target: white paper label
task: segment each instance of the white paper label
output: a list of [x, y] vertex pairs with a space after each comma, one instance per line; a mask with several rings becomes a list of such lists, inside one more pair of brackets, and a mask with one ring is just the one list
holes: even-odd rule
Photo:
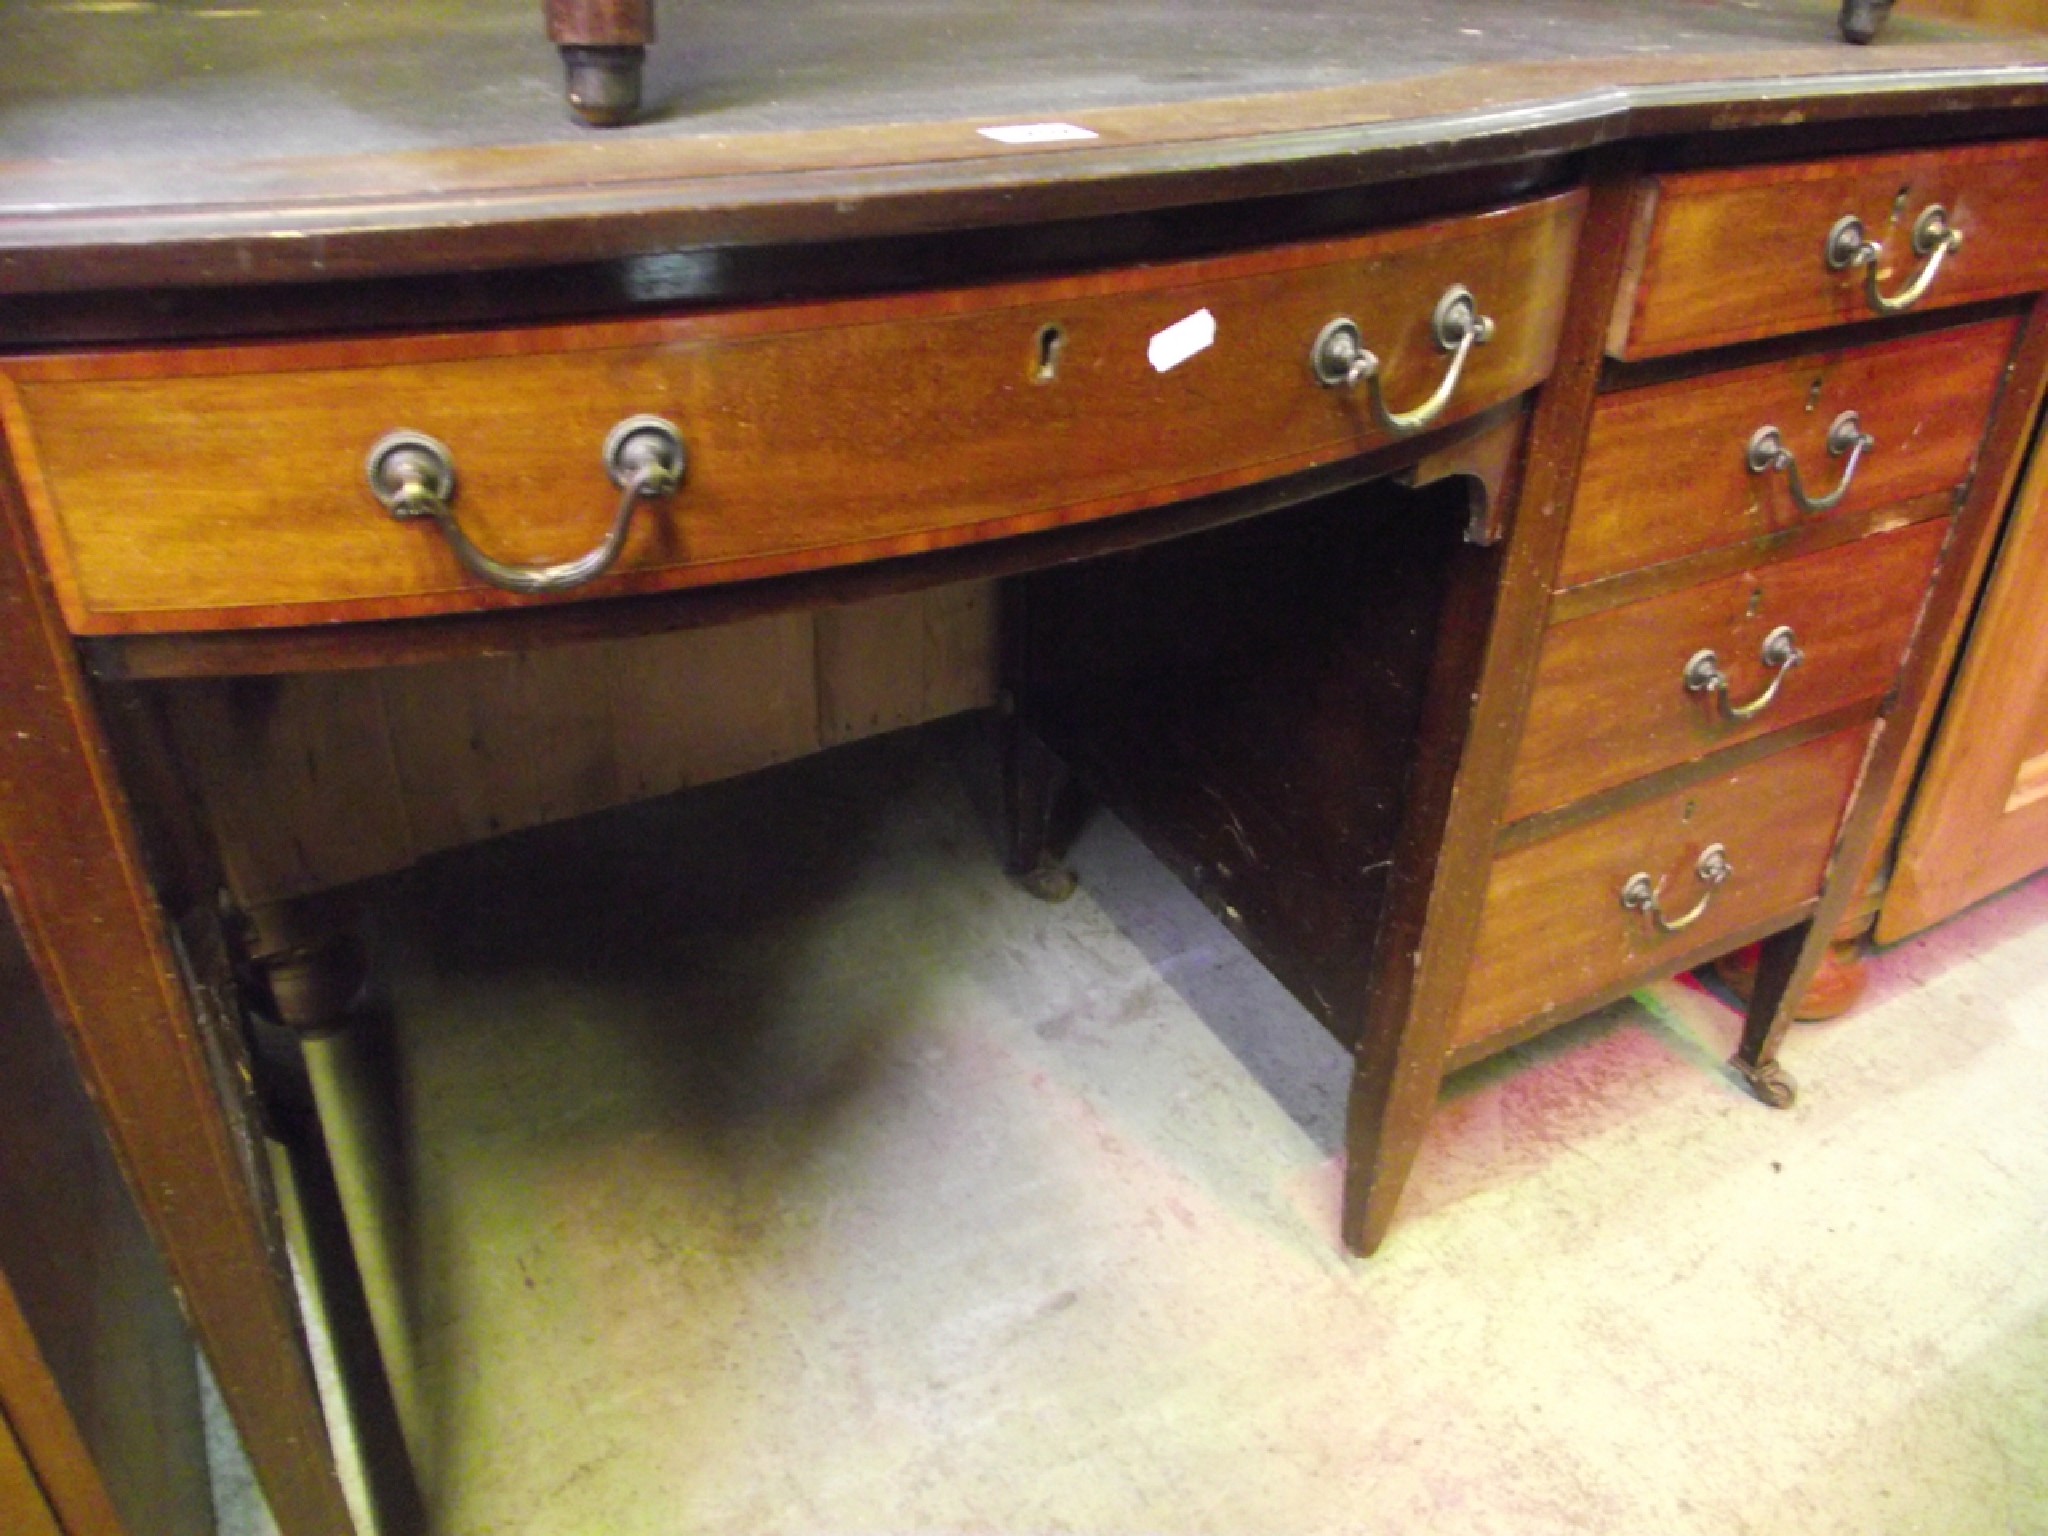
[[1153, 335], [1148, 345], [1147, 356], [1154, 369], [1163, 374], [1212, 346], [1216, 338], [1217, 324], [1212, 313], [1205, 307]]
[[976, 131], [982, 136], [1004, 144], [1034, 144], [1091, 140], [1100, 137], [1095, 132], [1076, 125], [1060, 122], [1039, 123], [982, 128]]

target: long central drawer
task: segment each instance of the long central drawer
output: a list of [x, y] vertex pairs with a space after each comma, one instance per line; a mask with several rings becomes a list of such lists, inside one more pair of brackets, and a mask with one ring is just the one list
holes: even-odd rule
[[1430, 398], [1456, 362], [1434, 320], [1447, 294], [1461, 285], [1492, 324], [1436, 420], [1452, 422], [1530, 389], [1550, 368], [1584, 194], [1571, 192], [1510, 209], [1324, 243], [1082, 277], [872, 300], [486, 333], [28, 359], [0, 363], [0, 402], [69, 623], [80, 633], [237, 627], [459, 611], [516, 600], [467, 575], [429, 518], [395, 521], [365, 486], [365, 455], [384, 434], [403, 429], [440, 440], [455, 461], [454, 516], [476, 546], [504, 562], [566, 561], [599, 542], [619, 499], [600, 452], [617, 423], [644, 413], [673, 422], [689, 454], [681, 486], [641, 512], [613, 572], [584, 590], [594, 596], [747, 578], [1020, 533], [1208, 493], [1351, 456], [1393, 439], [1369, 407], [1367, 390], [1320, 383], [1310, 354], [1330, 321], [1351, 317], [1396, 412]]

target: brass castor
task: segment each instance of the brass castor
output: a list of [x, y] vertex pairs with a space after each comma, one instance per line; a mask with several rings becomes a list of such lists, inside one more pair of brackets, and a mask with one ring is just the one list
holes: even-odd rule
[[1064, 902], [1074, 894], [1078, 886], [1078, 879], [1072, 869], [1047, 854], [1027, 869], [1010, 871], [1011, 878], [1030, 895], [1048, 903]]
[[1731, 1065], [1753, 1096], [1766, 1106], [1776, 1109], [1787, 1109], [1797, 1101], [1797, 1082], [1774, 1060], [1756, 1064], [1747, 1063], [1738, 1057], [1731, 1061]]

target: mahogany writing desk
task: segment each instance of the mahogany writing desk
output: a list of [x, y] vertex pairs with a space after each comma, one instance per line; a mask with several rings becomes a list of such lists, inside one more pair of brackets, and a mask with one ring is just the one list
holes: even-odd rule
[[1790, 1101], [1776, 1043], [1850, 895], [1884, 796], [2000, 509], [2043, 380], [2048, 50], [1896, 20], [1880, 48], [1843, 49], [1828, 5], [1520, 4], [1066, 7], [1056, 28], [1012, 8], [937, 1], [847, 21], [826, 4], [692, 6], [688, 36], [650, 61], [648, 123], [596, 140], [561, 117], [551, 55], [523, 7], [426, 6], [336, 18], [287, 8], [232, 32], [219, 18], [12, 12], [0, 90], [0, 389], [9, 464], [0, 600], [0, 859], [11, 903], [284, 1528], [294, 1536], [346, 1526], [249, 1121], [242, 991], [317, 1020], [327, 1007], [315, 928], [244, 921], [165, 684], [356, 672], [711, 624], [962, 580], [1002, 578], [1014, 868], [1056, 894], [1047, 807], [1068, 771], [1123, 812], [1355, 1053], [1345, 1239], [1368, 1252], [1383, 1238], [1444, 1074], [1660, 975], [1766, 941], [1737, 1069], [1766, 1102]]

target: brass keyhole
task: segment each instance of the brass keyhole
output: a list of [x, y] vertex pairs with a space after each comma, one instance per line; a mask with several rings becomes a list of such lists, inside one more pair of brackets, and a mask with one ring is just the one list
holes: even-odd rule
[[1764, 591], [1760, 586], [1752, 590], [1747, 607], [1747, 617], [1754, 619], [1761, 614], [1764, 602]]
[[1031, 374], [1033, 383], [1048, 383], [1055, 380], [1067, 337], [1063, 327], [1057, 324], [1047, 324], [1038, 330], [1035, 346], [1035, 358]]

